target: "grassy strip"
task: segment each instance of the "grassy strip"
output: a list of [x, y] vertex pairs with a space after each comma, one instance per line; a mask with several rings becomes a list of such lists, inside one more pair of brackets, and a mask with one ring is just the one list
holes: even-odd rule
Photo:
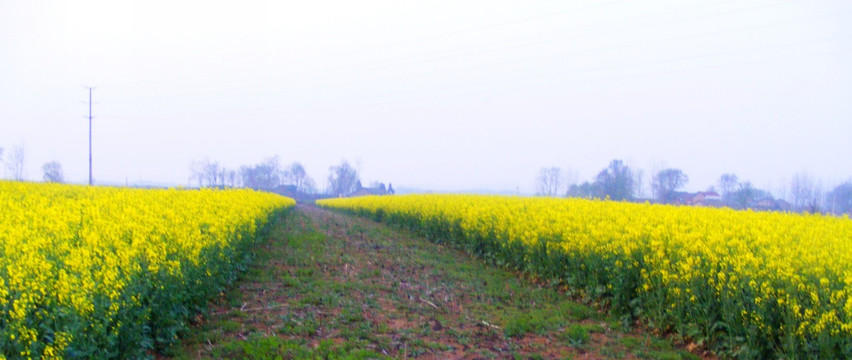
[[539, 285], [520, 278], [515, 273], [495, 268], [456, 250], [426, 241], [421, 237], [367, 220], [302, 206], [271, 232], [268, 242], [256, 249], [258, 260], [238, 287], [224, 294], [209, 315], [198, 319], [195, 329], [175, 357], [183, 359], [226, 358], [266, 359], [361, 358], [531, 358], [694, 359], [698, 357], [662, 338], [625, 331], [619, 319], [597, 312], [585, 305], [566, 300], [566, 296], [551, 287]]

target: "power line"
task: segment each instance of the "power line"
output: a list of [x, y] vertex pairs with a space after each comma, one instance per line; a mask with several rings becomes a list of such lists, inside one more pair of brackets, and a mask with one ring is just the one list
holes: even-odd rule
[[92, 93], [93, 87], [85, 87], [88, 89], [89, 97], [89, 111], [88, 115], [89, 125], [89, 186], [93, 185], [92, 156], [92, 118], [93, 120], [92, 111]]

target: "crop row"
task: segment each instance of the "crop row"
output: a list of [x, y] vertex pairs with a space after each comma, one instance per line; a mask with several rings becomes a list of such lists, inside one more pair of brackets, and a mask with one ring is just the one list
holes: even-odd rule
[[148, 190], [11, 182], [0, 182], [0, 335], [0, 358], [144, 358], [175, 341], [179, 332], [185, 329], [185, 321], [236, 276], [247, 260], [247, 251], [272, 215], [294, 205], [293, 199], [247, 190]]
[[400, 196], [331, 199], [318, 202], [321, 206], [336, 208], [421, 232], [434, 241], [451, 243], [488, 260], [566, 286], [578, 296], [591, 299], [632, 321], [639, 319], [664, 332], [673, 332], [707, 347], [723, 356], [753, 359], [776, 358], [852, 358], [852, 221], [848, 218], [806, 215], [569, 199], [442, 195], [410, 195]]

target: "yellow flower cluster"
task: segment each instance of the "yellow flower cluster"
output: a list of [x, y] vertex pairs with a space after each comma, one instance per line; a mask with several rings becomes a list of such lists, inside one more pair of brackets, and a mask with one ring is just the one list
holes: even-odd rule
[[814, 356], [822, 358], [850, 356], [852, 340], [852, 222], [848, 217], [743, 211], [721, 209], [567, 199], [453, 195], [408, 195], [402, 196], [331, 199], [317, 202], [323, 206], [337, 208], [418, 229], [433, 237], [460, 237], [466, 249], [487, 249], [489, 243], [498, 244], [489, 251], [504, 257], [500, 262], [512, 265], [511, 256], [517, 257], [518, 269], [557, 278], [572, 286], [599, 293], [612, 300], [614, 309], [623, 304], [624, 312], [640, 312], [655, 323], [693, 336], [697, 333], [711, 341], [728, 341], [728, 351], [747, 350], [756, 358]]
[[[275, 210], [295, 205], [292, 199], [248, 190], [148, 190], [0, 181], [0, 328], [0, 352], [11, 358], [25, 357], [62, 358], [70, 344], [78, 357], [111, 357], [106, 351], [112, 347], [125, 352], [127, 338], [121, 338], [131, 321], [138, 331], [157, 309], [144, 309], [153, 303], [194, 294], [157, 294], [157, 289], [166, 289], [159, 281], [169, 278], [177, 288], [188, 282], [212, 284], [205, 277], [223, 276], [227, 265], [210, 268], [209, 264], [229, 264], [238, 244], [254, 239], [256, 231]], [[115, 344], [104, 344], [99, 341], [109, 341]]]

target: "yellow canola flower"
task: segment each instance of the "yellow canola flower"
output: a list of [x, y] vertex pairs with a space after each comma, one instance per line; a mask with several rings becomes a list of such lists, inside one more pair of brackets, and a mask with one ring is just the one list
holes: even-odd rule
[[[465, 195], [401, 195], [318, 200], [321, 206], [339, 209], [432, 232], [429, 236], [442, 237], [463, 236], [469, 243], [487, 239], [503, 244], [520, 243], [531, 249], [546, 240], [549, 255], [558, 250], [576, 262], [576, 273], [563, 276], [580, 276], [593, 270], [610, 275], [605, 288], [629, 280], [627, 275], [634, 274], [638, 282], [625, 290], [627, 295], [641, 297], [647, 306], [657, 306], [658, 313], [675, 322], [719, 321], [699, 319], [696, 315], [716, 310], [729, 326], [757, 330], [769, 338], [763, 343], [776, 344], [779, 331], [790, 332], [800, 343], [799, 350], [822, 345], [803, 345], [821, 339], [848, 339], [852, 337], [852, 223], [849, 218], [818, 215], [743, 211], [721, 208], [683, 207], [593, 200]], [[826, 348], [839, 348], [827, 340]]]
[[0, 312], [3, 325], [0, 334], [8, 343], [6, 349], [16, 348], [17, 352], [0, 355], [13, 358], [20, 357], [62, 358], [66, 348], [74, 342], [74, 333], [55, 328], [48, 337], [40, 325], [61, 323], [71, 317], [82, 319], [98, 315], [97, 323], [111, 324], [116, 335], [122, 325], [118, 316], [127, 309], [141, 306], [138, 295], [124, 296], [125, 290], [147, 274], [165, 274], [179, 280], [187, 266], [203, 266], [201, 254], [209, 249], [217, 249], [222, 258], [240, 237], [253, 235], [274, 210], [295, 205], [293, 200], [272, 194], [243, 190], [151, 190], [0, 181]]

